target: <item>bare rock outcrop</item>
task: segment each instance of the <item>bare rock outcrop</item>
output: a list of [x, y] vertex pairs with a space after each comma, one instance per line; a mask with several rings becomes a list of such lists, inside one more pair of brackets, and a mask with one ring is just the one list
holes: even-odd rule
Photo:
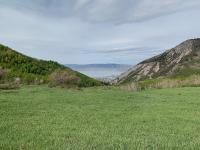
[[113, 84], [119, 84], [134, 81], [138, 81], [148, 79], [157, 78], [161, 78], [171, 76], [176, 74], [177, 70], [187, 67], [193, 68], [200, 69], [200, 39], [190, 39], [171, 49], [161, 54], [146, 60], [129, 69], [128, 71], [122, 74], [112, 81]]

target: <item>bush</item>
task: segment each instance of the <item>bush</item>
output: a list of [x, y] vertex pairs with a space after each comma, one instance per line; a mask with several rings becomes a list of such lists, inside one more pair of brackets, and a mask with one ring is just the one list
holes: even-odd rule
[[0, 69], [0, 80], [4, 80], [4, 79], [6, 76], [6, 71], [2, 69]]
[[20, 88], [21, 80], [20, 78], [15, 78], [11, 80], [12, 79], [8, 80], [6, 79], [7, 77], [7, 72], [5, 70], [1, 69], [0, 70], [0, 89], [3, 90], [17, 89]]
[[50, 79], [49, 84], [49, 86], [52, 87], [61, 86], [59, 87], [67, 88], [71, 88], [78, 87], [80, 82], [80, 78], [76, 76], [77, 75], [73, 72], [65, 69], [61, 69], [57, 70], [53, 73], [51, 75], [49, 81]]

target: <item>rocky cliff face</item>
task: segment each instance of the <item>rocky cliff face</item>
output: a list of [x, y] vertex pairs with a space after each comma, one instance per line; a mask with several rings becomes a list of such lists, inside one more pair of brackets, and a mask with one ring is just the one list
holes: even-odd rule
[[200, 70], [200, 39], [192, 39], [184, 42], [174, 48], [171, 49], [159, 55], [152, 58], [146, 60], [131, 68], [126, 72], [117, 77], [113, 82], [114, 83], [120, 84], [121, 83], [125, 83], [133, 81], [138, 81], [147, 79], [160, 78], [166, 77], [173, 76], [177, 74], [183, 69], [188, 68], [195, 70]]

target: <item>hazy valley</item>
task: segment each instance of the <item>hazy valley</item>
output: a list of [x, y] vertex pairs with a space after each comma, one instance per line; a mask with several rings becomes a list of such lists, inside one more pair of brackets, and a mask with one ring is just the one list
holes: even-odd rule
[[0, 126], [0, 150], [200, 150], [200, 145], [200, 30], [200, 8], [200, 0], [87, 0], [0, 0]]
[[114, 79], [121, 74], [126, 71], [131, 67], [131, 65], [119, 64], [88, 64], [84, 65], [72, 64], [66, 64], [66, 66], [72, 68], [72, 69], [77, 71], [94, 78], [99, 80], [106, 81], [110, 81]]

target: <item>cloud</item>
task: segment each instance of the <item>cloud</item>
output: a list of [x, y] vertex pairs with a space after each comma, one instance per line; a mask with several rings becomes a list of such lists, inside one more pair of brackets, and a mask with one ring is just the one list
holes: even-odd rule
[[198, 18], [200, 14], [200, 0], [110, 0], [0, 0], [0, 34], [0, 43], [7, 45], [21, 52], [36, 58], [51, 59], [64, 63], [125, 63], [134, 64], [144, 59], [157, 54], [163, 51], [167, 48], [171, 48], [183, 40], [200, 36], [199, 26], [200, 22]]
[[96, 53], [103, 54], [128, 54], [143, 53], [145, 51], [146, 53], [159, 52], [161, 51], [161, 48], [153, 47], [133, 47], [131, 48], [116, 48], [112, 49], [96, 50], [95, 51], [89, 50], [84, 50], [84, 54], [90, 54], [94, 53], [98, 54]]
[[160, 16], [166, 15], [180, 11], [181, 11], [200, 6], [200, 1], [198, 0], [186, 1], [188, 0], [167, 0], [163, 1], [159, 0], [128, 0], [124, 1], [120, 0], [97, 0], [90, 3], [88, 3], [85, 7], [85, 5], [78, 10], [80, 16], [85, 19], [89, 21], [100, 22], [118, 23], [121, 24], [131, 22], [138, 22], [147, 20], [159, 17]]
[[27, 1], [14, 0], [10, 1], [0, 0], [1, 6], [9, 6], [14, 8], [18, 10], [28, 10], [35, 13], [39, 13], [46, 16], [51, 17], [58, 17], [63, 18], [76, 17], [81, 19], [85, 21], [100, 23], [107, 23], [120, 24], [132, 22], [139, 22], [155, 18], [177, 12], [182, 11], [193, 8], [200, 8], [200, 0], [33, 0], [25, 0]]

